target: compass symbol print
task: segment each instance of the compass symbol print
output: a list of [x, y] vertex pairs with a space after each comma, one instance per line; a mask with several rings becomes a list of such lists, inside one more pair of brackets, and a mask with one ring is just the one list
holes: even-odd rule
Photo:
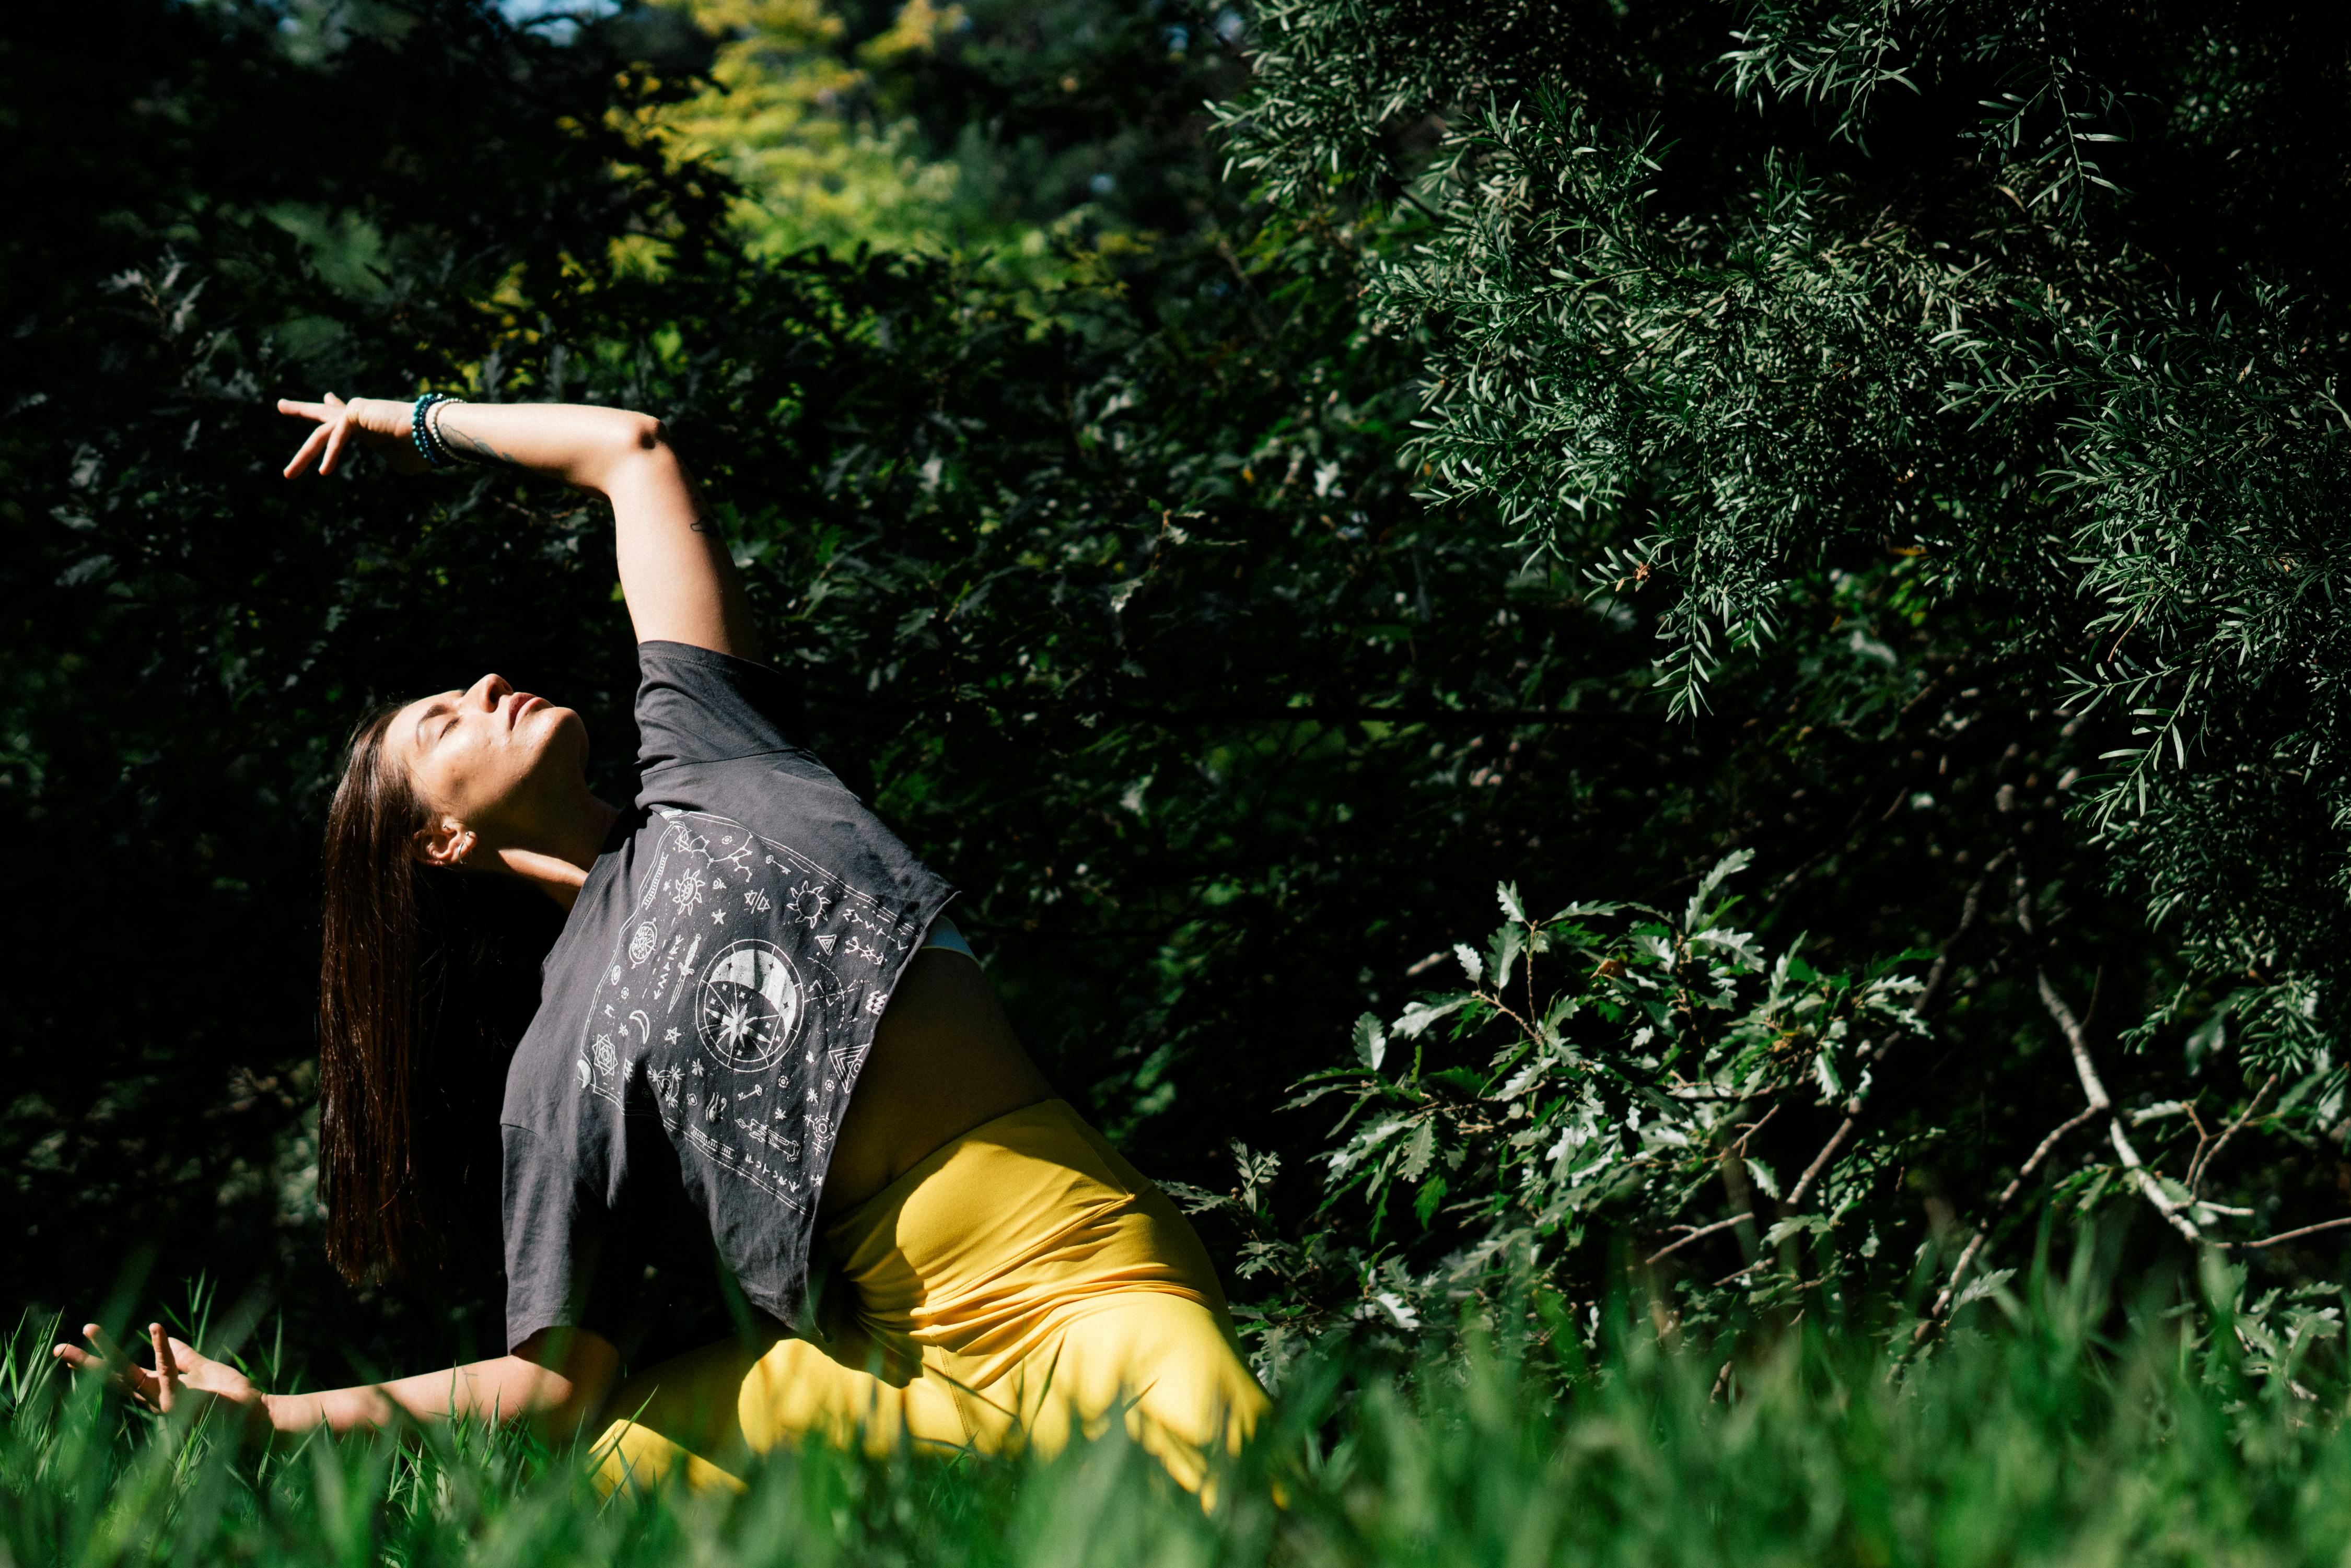
[[703, 1046], [721, 1065], [738, 1071], [756, 1071], [778, 1059], [789, 1044], [804, 1008], [801, 985], [788, 957], [773, 945], [755, 939], [737, 942], [714, 956], [697, 988], [696, 1027]]

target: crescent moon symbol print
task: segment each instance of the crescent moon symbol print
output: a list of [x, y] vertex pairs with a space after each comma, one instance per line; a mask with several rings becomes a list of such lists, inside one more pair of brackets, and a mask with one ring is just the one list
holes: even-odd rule
[[737, 942], [716, 954], [704, 972], [697, 988], [695, 1022], [703, 1047], [723, 1066], [740, 1071], [756, 1071], [778, 1060], [789, 1044], [804, 1008], [802, 988], [795, 969], [782, 951], [772, 944], [755, 939]]

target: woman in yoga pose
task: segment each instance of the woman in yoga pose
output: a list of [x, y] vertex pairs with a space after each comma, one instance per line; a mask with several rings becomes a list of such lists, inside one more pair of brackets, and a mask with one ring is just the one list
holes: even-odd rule
[[[423, 1210], [417, 1062], [424, 1056], [416, 929], [423, 879], [490, 873], [535, 883], [569, 913], [543, 967], [539, 1006], [507, 1069], [501, 1124], [507, 1355], [381, 1384], [300, 1395], [271, 1395], [151, 1325], [155, 1367], [138, 1367], [93, 1326], [57, 1354], [162, 1408], [194, 1393], [243, 1405], [256, 1428], [347, 1430], [418, 1418], [530, 1418], [564, 1432], [611, 1415], [593, 1449], [605, 1485], [669, 1474], [724, 1487], [747, 1455], [801, 1436], [987, 1450], [1043, 1446], [1118, 1417], [1186, 1484], [1198, 1485], [1209, 1450], [1246, 1436], [1265, 1402], [1238, 1354], [1220, 1285], [1186, 1220], [1049, 1089], [944, 911], [953, 894], [785, 732], [786, 685], [761, 654], [729, 549], [654, 419], [604, 407], [335, 399], [278, 408], [317, 424], [285, 471], [332, 473], [353, 443], [381, 450], [402, 472], [468, 460], [536, 470], [607, 497], [615, 516], [620, 578], [640, 648], [638, 794], [616, 806], [590, 792], [580, 717], [496, 676], [373, 713], [357, 729], [329, 819], [321, 1004], [321, 1154], [329, 1256], [349, 1279], [407, 1271], [445, 1218]], [[649, 1258], [683, 1235], [712, 1252], [762, 1327], [625, 1376], [617, 1346]], [[810, 1262], [820, 1250], [835, 1273], [827, 1301], [810, 1301]]]

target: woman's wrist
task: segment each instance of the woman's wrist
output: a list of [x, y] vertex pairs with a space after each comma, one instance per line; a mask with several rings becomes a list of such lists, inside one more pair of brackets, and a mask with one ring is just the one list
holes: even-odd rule
[[271, 1432], [298, 1433], [306, 1431], [319, 1424], [312, 1396], [302, 1395], [279, 1395], [265, 1393], [260, 1396], [258, 1413], [253, 1423], [256, 1429], [266, 1427]]
[[412, 401], [371, 398], [350, 399], [354, 421], [371, 432], [388, 436], [407, 437], [412, 415]]

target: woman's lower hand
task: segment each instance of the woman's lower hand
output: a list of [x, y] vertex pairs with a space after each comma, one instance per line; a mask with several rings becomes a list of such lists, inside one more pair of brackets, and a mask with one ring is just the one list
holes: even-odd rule
[[345, 401], [329, 392], [321, 402], [280, 399], [277, 407], [282, 414], [313, 421], [317, 425], [284, 469], [286, 478], [298, 477], [315, 462], [322, 477], [335, 472], [347, 448], [355, 442], [383, 455], [396, 472], [409, 474], [425, 471], [430, 465], [415, 447], [413, 432], [413, 403], [400, 401], [361, 398]]
[[93, 1350], [87, 1351], [67, 1343], [57, 1345], [52, 1354], [79, 1373], [102, 1377], [151, 1410], [166, 1415], [183, 1407], [221, 1400], [240, 1407], [249, 1426], [268, 1423], [267, 1396], [235, 1367], [204, 1356], [184, 1342], [167, 1336], [161, 1323], [150, 1323], [149, 1336], [156, 1364], [152, 1368], [139, 1366], [98, 1323], [88, 1323], [82, 1333]]

